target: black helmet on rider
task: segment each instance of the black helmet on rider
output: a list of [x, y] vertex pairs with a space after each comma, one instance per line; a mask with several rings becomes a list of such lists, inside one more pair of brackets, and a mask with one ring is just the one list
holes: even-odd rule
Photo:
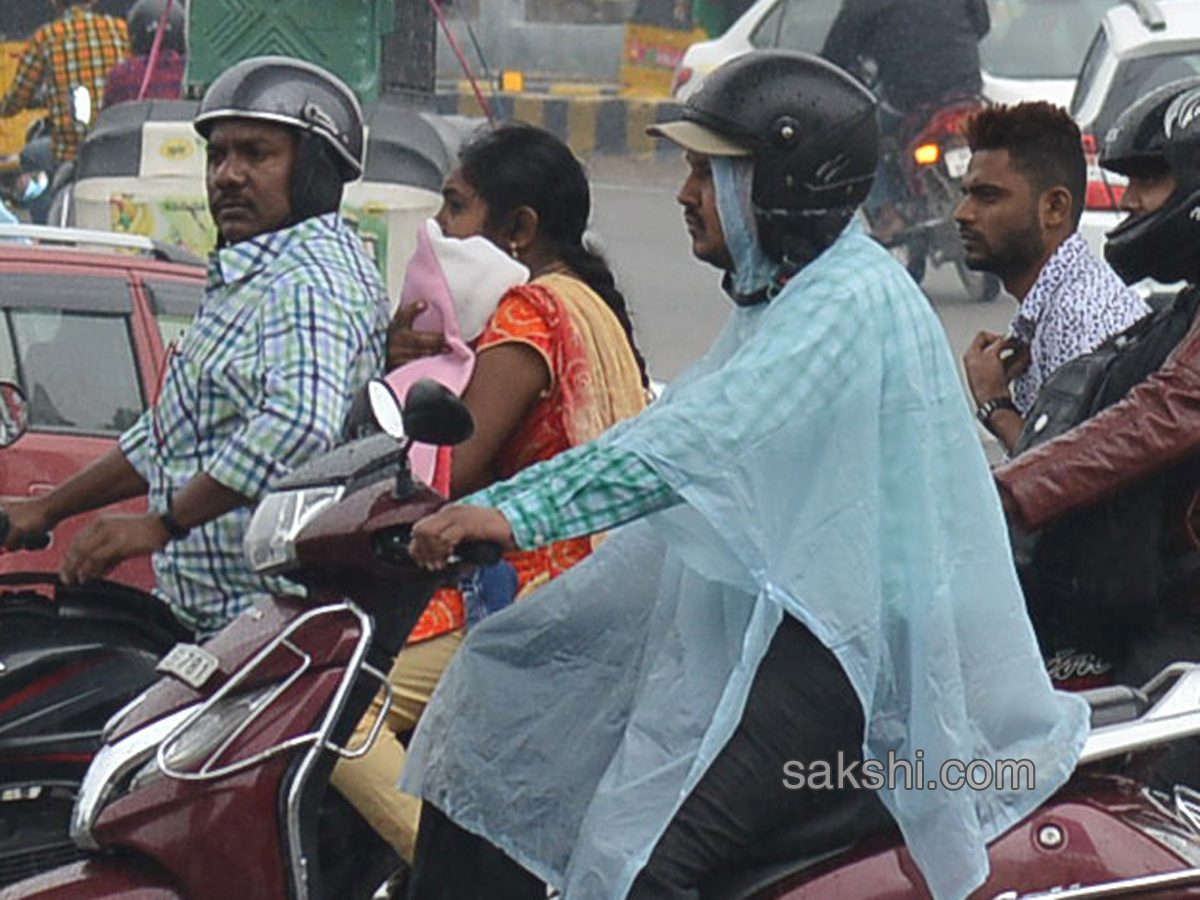
[[1197, 251], [1200, 247], [1200, 78], [1190, 78], [1164, 85], [1142, 98], [1121, 115], [1107, 135], [1099, 163], [1104, 168], [1130, 177], [1147, 177], [1169, 173], [1175, 180], [1175, 189], [1159, 208], [1143, 213], [1132, 213], [1107, 235], [1105, 257], [1126, 282], [1149, 277], [1165, 283], [1196, 279], [1200, 272]]
[[186, 0], [138, 0], [129, 11], [127, 22], [133, 53], [140, 56], [149, 55], [165, 13], [167, 17], [160, 46], [162, 50], [172, 50], [181, 54], [186, 52], [186, 23], [187, 13]]
[[208, 88], [192, 125], [206, 139], [217, 122], [227, 119], [250, 119], [291, 127], [300, 134], [291, 190], [292, 223], [339, 209], [344, 184], [363, 175], [365, 149], [363, 115], [357, 98], [347, 85], [325, 70], [304, 61], [287, 57], [265, 56], [244, 60], [222, 73]]
[[752, 156], [754, 165], [752, 194], [763, 250], [776, 259], [790, 253], [794, 239], [815, 244], [817, 253], [833, 241], [870, 190], [879, 156], [879, 130], [874, 97], [856, 80], [836, 66], [810, 54], [787, 51], [760, 51], [742, 55], [716, 69], [685, 105], [680, 121], [653, 126], [650, 131], [695, 152], [712, 156]]

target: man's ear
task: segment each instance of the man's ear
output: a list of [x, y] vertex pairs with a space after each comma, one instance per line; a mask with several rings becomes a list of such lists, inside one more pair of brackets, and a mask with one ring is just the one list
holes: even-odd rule
[[1056, 185], [1043, 192], [1039, 200], [1039, 215], [1042, 227], [1046, 230], [1059, 230], [1065, 228], [1070, 231], [1074, 217], [1074, 203], [1071, 193], [1068, 188], [1062, 185]]

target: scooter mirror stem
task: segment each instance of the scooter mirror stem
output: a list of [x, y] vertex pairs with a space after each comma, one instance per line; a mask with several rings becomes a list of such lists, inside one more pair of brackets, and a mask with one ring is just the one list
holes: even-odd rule
[[398, 464], [396, 476], [396, 482], [393, 489], [393, 498], [402, 499], [414, 491], [415, 485], [408, 459], [412, 444], [412, 439], [405, 437], [400, 439], [403, 452]]

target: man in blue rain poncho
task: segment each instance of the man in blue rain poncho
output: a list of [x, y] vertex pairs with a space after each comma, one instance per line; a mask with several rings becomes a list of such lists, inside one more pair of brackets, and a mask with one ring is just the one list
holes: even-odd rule
[[[642, 414], [587, 444], [447, 508], [417, 524], [412, 550], [420, 563], [436, 569], [459, 540], [483, 537], [525, 547], [639, 520], [614, 532], [589, 561], [474, 630], [436, 693], [414, 740], [405, 787], [427, 799], [410, 896], [413, 900], [545, 897], [539, 878], [560, 888], [565, 900], [684, 899], [767, 844], [794, 855], [823, 852], [894, 820], [936, 899], [957, 900], [981, 883], [987, 871], [985, 843], [1024, 817], [1067, 779], [1086, 734], [1084, 701], [1053, 692], [1043, 670], [1010, 559], [1001, 512], [941, 327], [912, 279], [852, 219], [876, 168], [877, 126], [872, 97], [838, 68], [808, 55], [766, 51], [741, 57], [713, 73], [676, 122], [654, 129], [686, 150], [690, 173], [679, 196], [696, 256], [722, 268], [736, 311], [712, 349]], [[800, 787], [793, 775], [838, 765], [890, 757], [922, 764], [928, 780], [947, 760], [1031, 760], [1036, 782], [982, 789], [853, 789], [854, 780]]]

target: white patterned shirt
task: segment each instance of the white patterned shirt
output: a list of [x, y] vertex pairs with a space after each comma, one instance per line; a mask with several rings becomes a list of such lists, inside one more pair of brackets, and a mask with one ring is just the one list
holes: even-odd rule
[[1031, 364], [1012, 384], [1013, 400], [1022, 416], [1027, 414], [1046, 378], [1064, 363], [1093, 349], [1109, 337], [1123, 330], [1149, 312], [1149, 307], [1136, 292], [1123, 283], [1107, 263], [1093, 255], [1082, 235], [1075, 233], [1060, 245], [1043, 267], [1034, 285], [1022, 302], [1010, 326], [1010, 334], [1030, 346]]

